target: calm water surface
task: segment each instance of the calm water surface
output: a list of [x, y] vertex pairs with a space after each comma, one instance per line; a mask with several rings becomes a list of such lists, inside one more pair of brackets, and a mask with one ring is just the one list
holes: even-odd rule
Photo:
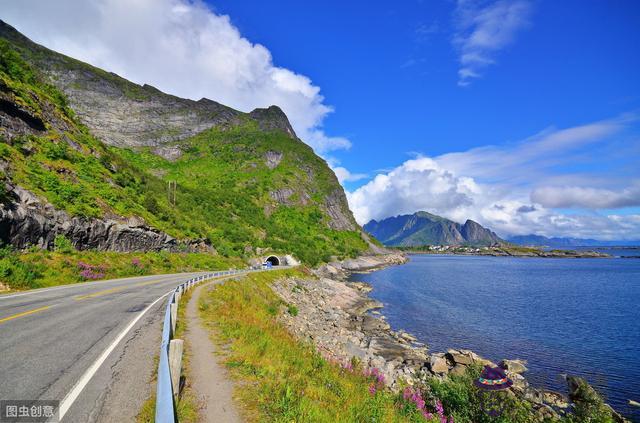
[[617, 410], [640, 422], [640, 409], [627, 406], [628, 398], [640, 402], [640, 259], [555, 259], [428, 255], [412, 255], [409, 264], [389, 268], [369, 274], [355, 274], [351, 279], [371, 283], [374, 289], [371, 295], [385, 304], [384, 313], [392, 327], [409, 331], [428, 344], [431, 351], [445, 351], [449, 348], [467, 348], [495, 361], [504, 358], [521, 358], [529, 361], [527, 379], [534, 385], [566, 392], [566, 385], [559, 375], [565, 373], [583, 376], [598, 389]]

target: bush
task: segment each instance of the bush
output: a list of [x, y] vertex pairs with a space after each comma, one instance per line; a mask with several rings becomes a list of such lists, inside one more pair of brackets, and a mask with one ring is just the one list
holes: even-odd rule
[[68, 239], [63, 235], [57, 235], [54, 240], [54, 251], [62, 253], [70, 253], [75, 250], [74, 246], [73, 245], [69, 239]]
[[289, 304], [287, 308], [288, 313], [294, 317], [298, 315], [299, 311], [297, 307], [295, 305]]
[[38, 279], [41, 277], [41, 266], [28, 262], [24, 262], [20, 260], [17, 253], [12, 252], [10, 248], [5, 247], [0, 249], [0, 279], [12, 289], [28, 289], [37, 288], [41, 286]]
[[[454, 418], [456, 423], [485, 423], [494, 422], [511, 423], [530, 422], [534, 420], [529, 402], [518, 399], [506, 392], [488, 392], [482, 391], [475, 387], [473, 382], [480, 374], [481, 370], [480, 366], [470, 366], [464, 375], [451, 375], [445, 380], [431, 379], [429, 383], [433, 395], [441, 400], [445, 408]], [[493, 417], [489, 415], [489, 411], [494, 411], [500, 409], [499, 416]]]

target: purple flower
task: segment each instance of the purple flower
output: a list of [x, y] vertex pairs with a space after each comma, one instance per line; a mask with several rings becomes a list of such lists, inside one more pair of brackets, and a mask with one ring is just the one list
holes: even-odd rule
[[372, 383], [369, 387], [369, 392], [371, 395], [375, 395], [377, 390], [376, 389], [375, 385], [373, 384]]
[[[438, 414], [441, 418], [444, 417], [444, 411], [442, 403], [438, 400], [436, 404], [436, 410]], [[445, 422], [443, 423], [446, 423], [446, 419]]]

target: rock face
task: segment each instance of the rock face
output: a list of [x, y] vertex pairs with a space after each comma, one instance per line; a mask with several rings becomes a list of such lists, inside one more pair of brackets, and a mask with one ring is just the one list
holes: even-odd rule
[[468, 245], [485, 246], [505, 243], [495, 233], [471, 220], [467, 220], [463, 226], [450, 220], [425, 212], [418, 212], [412, 215], [404, 215], [388, 218], [381, 221], [373, 220], [363, 226], [365, 230], [377, 238], [384, 244], [390, 246], [401, 246], [412, 247], [426, 245]]
[[281, 161], [284, 155], [280, 152], [274, 151], [268, 151], [265, 155], [265, 163], [266, 165], [269, 169], [273, 169], [278, 166], [278, 165]]
[[76, 248], [117, 251], [146, 251], [213, 250], [202, 242], [195, 241], [181, 246], [175, 239], [164, 233], [150, 228], [141, 219], [131, 218], [124, 222], [111, 219], [88, 219], [72, 217], [48, 204], [44, 204], [33, 194], [19, 187], [12, 187], [10, 194], [14, 201], [10, 204], [0, 205], [0, 240], [20, 249], [32, 246], [52, 249], [56, 235], [62, 235], [69, 239]]
[[298, 138], [286, 115], [278, 106], [273, 105], [267, 108], [258, 108], [249, 113], [249, 117], [250, 117], [257, 121], [261, 129], [265, 131], [270, 131], [279, 130], [285, 132], [292, 138]]
[[272, 128], [285, 127], [291, 135], [295, 136], [288, 122], [282, 123], [284, 113], [266, 109], [250, 114], [245, 114], [211, 100], [204, 98], [198, 101], [180, 98], [166, 94], [149, 85], [139, 86], [118, 76], [49, 50], [30, 41], [4, 22], [0, 22], [0, 35], [31, 51], [37, 67], [46, 71], [53, 83], [65, 93], [73, 109], [94, 134], [107, 144], [123, 147], [144, 146], [156, 146], [189, 137], [214, 126], [233, 125], [240, 123], [243, 117], [258, 121], [259, 126]]
[[329, 226], [333, 229], [338, 230], [357, 230], [357, 225], [348, 207], [348, 203], [344, 191], [341, 189], [337, 189], [325, 198], [324, 210], [330, 218]]
[[[50, 50], [32, 42], [6, 23], [0, 21], [0, 36], [30, 52], [30, 60], [50, 77], [51, 82], [64, 92], [73, 110], [98, 138], [107, 144], [122, 147], [150, 146], [155, 147], [187, 138], [212, 127], [232, 126], [248, 121], [255, 121], [264, 131], [281, 130], [293, 138], [297, 137], [286, 116], [277, 106], [254, 110], [250, 113], [243, 113], [209, 99], [204, 98], [197, 101], [177, 97], [164, 93], [149, 85], [138, 85], [118, 76]], [[170, 157], [174, 157], [180, 150], [173, 150]]]

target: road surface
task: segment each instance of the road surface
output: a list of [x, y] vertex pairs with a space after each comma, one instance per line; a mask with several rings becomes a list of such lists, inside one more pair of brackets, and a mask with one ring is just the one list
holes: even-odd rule
[[156, 390], [149, 382], [155, 370], [154, 358], [159, 352], [161, 328], [167, 294], [178, 284], [202, 273], [148, 276], [70, 285], [0, 296], [0, 400], [60, 400], [61, 422], [77, 422], [106, 421], [121, 422], [132, 421], [151, 390]]

